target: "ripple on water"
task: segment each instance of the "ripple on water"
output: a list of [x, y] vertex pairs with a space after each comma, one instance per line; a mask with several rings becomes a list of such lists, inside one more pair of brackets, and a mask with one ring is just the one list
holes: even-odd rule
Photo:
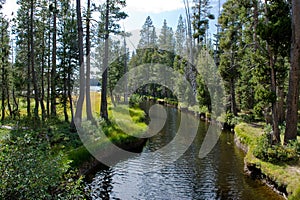
[[[243, 170], [243, 153], [236, 149], [233, 143], [233, 137], [231, 133], [223, 133], [218, 143], [215, 147], [212, 152], [202, 159], [198, 159], [199, 150], [207, 128], [207, 124], [201, 123], [198, 132], [198, 134], [188, 151], [175, 162], [169, 164], [158, 170], [144, 173], [153, 166], [148, 163], [147, 157], [147, 153], [156, 150], [169, 143], [172, 139], [176, 130], [179, 114], [176, 110], [172, 109], [167, 112], [173, 116], [168, 118], [164, 128], [159, 134], [151, 138], [141, 154], [118, 163], [113, 167], [100, 170], [95, 176], [92, 182], [86, 186], [90, 189], [91, 199], [156, 199], [220, 199], [262, 200], [269, 199], [275, 200], [282, 198], [265, 186], [258, 182], [244, 175]], [[154, 163], [161, 164], [165, 163], [164, 156], [158, 156]]]

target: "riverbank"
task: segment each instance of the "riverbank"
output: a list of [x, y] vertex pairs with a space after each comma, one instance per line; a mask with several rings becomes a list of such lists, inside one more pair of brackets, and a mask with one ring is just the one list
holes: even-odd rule
[[[109, 116], [114, 116], [109, 118], [109, 122], [99, 122], [98, 125], [93, 125], [90, 123], [84, 124], [84, 131], [79, 132], [79, 134], [88, 135], [93, 134], [88, 140], [90, 141], [95, 140], [92, 145], [87, 147], [84, 144], [77, 148], [69, 152], [69, 159], [72, 160], [72, 166], [79, 169], [80, 175], [89, 175], [97, 166], [102, 164], [97, 161], [101, 158], [112, 157], [116, 152], [113, 151], [110, 144], [112, 143], [120, 148], [128, 151], [137, 152], [141, 152], [142, 149], [147, 140], [143, 138], [139, 138], [138, 135], [144, 132], [147, 128], [145, 115], [144, 111], [137, 107], [133, 108], [128, 108], [124, 105], [117, 108], [109, 107]], [[98, 160], [96, 160], [92, 154], [97, 154]], [[130, 131], [130, 135], [124, 132], [123, 130]], [[123, 129], [119, 128], [121, 123]], [[104, 138], [101, 131], [105, 134]], [[127, 115], [129, 111], [130, 116]], [[93, 150], [93, 153], [89, 152]], [[111, 112], [114, 111], [114, 114]], [[91, 137], [95, 137], [94, 139]]]
[[264, 131], [262, 126], [255, 124], [250, 124], [242, 123], [237, 125], [234, 129], [235, 133], [235, 141], [238, 147], [242, 149], [246, 154], [244, 159], [245, 167], [245, 171], [252, 177], [261, 179], [267, 184], [275, 190], [286, 198], [293, 200], [300, 200], [300, 161], [293, 163], [282, 163], [274, 164], [267, 162], [263, 161], [260, 159], [256, 158], [253, 154], [254, 149], [257, 147], [257, 141], [258, 137], [262, 135]]
[[[55, 119], [45, 122], [37, 128], [30, 127], [31, 121], [25, 118], [15, 122], [10, 120], [5, 125], [3, 122], [0, 130], [0, 173], [1, 177], [0, 184], [0, 199], [16, 199], [23, 198], [30, 199], [51, 198], [84, 199], [88, 198], [85, 193], [83, 178], [98, 162], [87, 150], [83, 144], [77, 132], [70, 132], [70, 124], [60, 119]], [[103, 127], [107, 137], [96, 143], [104, 146], [102, 150], [104, 151], [106, 156], [113, 155], [104, 148], [106, 143], [110, 141], [122, 148], [128, 150], [140, 152], [146, 140], [133, 137], [124, 133], [117, 127], [115, 119], [110, 118], [111, 123], [108, 123]], [[134, 135], [144, 131], [147, 126], [145, 122], [145, 112], [138, 108], [130, 108], [129, 112], [133, 122], [129, 128], [136, 131]], [[118, 120], [122, 114], [123, 116], [126, 110], [121, 108], [113, 114]], [[92, 132], [97, 129], [91, 129]], [[21, 127], [29, 127], [24, 129]], [[112, 108], [108, 111], [111, 112]]]

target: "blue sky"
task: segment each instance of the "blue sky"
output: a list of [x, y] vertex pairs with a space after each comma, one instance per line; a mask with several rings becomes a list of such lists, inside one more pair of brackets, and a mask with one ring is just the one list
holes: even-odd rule
[[[125, 20], [125, 25], [127, 30], [137, 29], [141, 28], [145, 21], [147, 16], [150, 16], [156, 28], [161, 28], [163, 24], [163, 20], [166, 19], [169, 26], [173, 27], [174, 32], [175, 31], [180, 13], [185, 19], [185, 12], [184, 7], [183, 0], [127, 0], [127, 5], [129, 5], [125, 9], [129, 15], [129, 18]], [[218, 17], [218, 13], [219, 5], [218, 0], [211, 0], [211, 5], [212, 7], [211, 12], [215, 15], [216, 19]], [[210, 22], [210, 26], [211, 30], [208, 31], [212, 34], [216, 31], [215, 26], [218, 20], [214, 20]], [[221, 6], [226, 0], [221, 0]]]
[[[129, 18], [128, 18], [123, 22], [128, 30], [140, 29], [145, 21], [146, 17], [149, 16], [151, 17], [156, 27], [159, 28], [162, 26], [164, 18], [166, 19], [169, 26], [172, 26], [175, 30], [180, 13], [185, 17], [185, 14], [183, 0], [127, 0], [127, 6], [124, 10], [129, 14]], [[6, 0], [6, 3], [3, 8], [2, 12], [4, 12], [7, 16], [11, 15], [11, 12], [16, 12], [18, 8], [16, 4], [16, 0]], [[218, 10], [218, 0], [211, 0], [211, 6], [213, 7], [211, 11], [217, 18]], [[210, 27], [213, 29], [209, 32], [215, 32], [214, 24], [216, 24], [216, 20], [212, 21]], [[97, 2], [101, 2], [105, 0], [93, 0], [91, 0]], [[82, 4], [85, 5], [85, 0], [82, 0]], [[221, 0], [221, 5], [223, 4], [225, 0]]]
[[[139, 38], [139, 31], [146, 20], [147, 16], [150, 16], [155, 26], [157, 31], [157, 36], [161, 32], [158, 30], [162, 27], [164, 19], [168, 20], [167, 21], [168, 25], [172, 27], [174, 32], [176, 31], [177, 24], [180, 13], [185, 19], [185, 13], [183, 0], [126, 0], [127, 6], [123, 10], [130, 16], [121, 23], [122, 27], [124, 25], [127, 32], [132, 32], [133, 36], [129, 39], [132, 44], [132, 48], [136, 48]], [[219, 6], [219, 0], [211, 0], [210, 4], [212, 7], [211, 12], [215, 15], [216, 19], [210, 21], [210, 28], [209, 33], [210, 33], [209, 37], [212, 37], [215, 32], [216, 34], [216, 29], [215, 25], [217, 21]], [[18, 8], [15, 0], [6, 0], [6, 3], [3, 7], [2, 11], [5, 15], [10, 16], [12, 12], [16, 12]], [[105, 0], [90, 0], [96, 4], [105, 2]], [[82, 6], [86, 6], [86, 0], [81, 0]], [[227, 0], [220, 0], [221, 5]], [[74, 4], [75, 4], [75, 0], [71, 0]], [[192, 4], [190, 2], [190, 7]], [[192, 0], [189, 1], [192, 2]]]

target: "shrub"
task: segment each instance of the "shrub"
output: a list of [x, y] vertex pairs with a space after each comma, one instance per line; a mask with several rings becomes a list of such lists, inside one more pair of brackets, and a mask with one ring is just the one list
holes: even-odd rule
[[130, 96], [129, 105], [132, 107], [138, 107], [141, 102], [143, 101], [143, 97], [137, 94], [133, 94]]
[[235, 117], [233, 113], [229, 112], [227, 112], [225, 116], [225, 122], [230, 126], [234, 126], [238, 124], [239, 122], [237, 117]]
[[0, 199], [75, 199], [73, 198], [84, 199], [83, 189], [81, 183], [81, 179], [76, 178], [79, 181], [70, 181], [75, 179], [76, 172], [70, 172], [70, 161], [61, 152], [54, 155], [49, 144], [49, 143], [45, 141], [35, 132], [21, 130], [14, 132], [9, 140], [4, 141], [0, 147]]
[[290, 142], [287, 146], [283, 146], [279, 144], [273, 145], [271, 145], [271, 138], [269, 134], [264, 134], [258, 138], [257, 145], [253, 153], [256, 157], [265, 161], [273, 163], [287, 162], [291, 161], [295, 161], [299, 159], [299, 152], [300, 154], [299, 148], [300, 144], [296, 141], [294, 142]]

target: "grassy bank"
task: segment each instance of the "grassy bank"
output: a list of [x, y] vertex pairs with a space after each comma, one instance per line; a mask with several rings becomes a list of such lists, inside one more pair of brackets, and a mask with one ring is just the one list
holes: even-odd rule
[[[261, 125], [241, 123], [235, 127], [235, 131], [236, 137], [241, 144], [247, 146], [247, 152], [245, 158], [245, 165], [249, 168], [253, 167], [261, 171], [262, 174], [265, 175], [265, 178], [277, 185], [277, 188], [285, 188], [288, 195], [288, 198], [293, 200], [300, 199], [300, 161], [288, 162], [282, 162], [274, 163], [266, 162], [254, 156], [254, 152], [257, 147], [258, 149], [258, 143], [259, 139], [264, 132], [264, 130]], [[297, 139], [300, 141], [300, 138]]]
[[[0, 129], [0, 199], [87, 199], [86, 195], [84, 191], [83, 177], [81, 172], [82, 168], [88, 168], [92, 166], [87, 163], [95, 161], [92, 156], [83, 144], [77, 133], [70, 132], [69, 123], [64, 122], [62, 118], [63, 115], [59, 115], [61, 118], [44, 121], [39, 128], [31, 129], [32, 121], [22, 117], [18, 121], [10, 120], [1, 124], [16, 128], [14, 130], [10, 130], [5, 126]], [[97, 145], [104, 151], [107, 144], [111, 141], [120, 146], [125, 148], [135, 143], [137, 138], [126, 134], [117, 124], [122, 124], [135, 135], [139, 134], [146, 129], [145, 118], [144, 112], [138, 108], [129, 108], [129, 110], [122, 106], [115, 110], [110, 106], [109, 111], [110, 119], [110, 123], [106, 123], [102, 121], [98, 122], [107, 137], [97, 141]], [[94, 129], [88, 123], [86, 127], [91, 133], [95, 133]], [[95, 119], [99, 119], [98, 113], [94, 113]], [[134, 123], [128, 123], [130, 119]], [[26, 126], [26, 130], [21, 128]], [[92, 99], [99, 98], [99, 96]]]
[[[109, 114], [110, 118], [109, 123], [102, 121], [97, 123], [97, 126], [90, 124], [86, 124], [84, 128], [87, 134], [91, 134], [87, 140], [95, 140], [89, 148], [89, 150], [87, 148], [83, 145], [69, 152], [69, 158], [73, 161], [72, 166], [77, 168], [81, 168], [81, 171], [85, 171], [90, 167], [87, 162], [95, 161], [93, 157], [89, 151], [98, 152], [106, 152], [109, 146], [110, 142], [114, 143], [116, 145], [125, 149], [130, 149], [135, 147], [134, 143], [140, 143], [140, 139], [138, 137], [134, 137], [144, 132], [147, 128], [145, 121], [145, 115], [144, 111], [138, 108], [129, 108], [129, 109], [125, 106], [120, 106], [116, 108], [109, 107]], [[106, 136], [104, 138], [102, 133]], [[129, 135], [125, 133], [131, 133]]]

